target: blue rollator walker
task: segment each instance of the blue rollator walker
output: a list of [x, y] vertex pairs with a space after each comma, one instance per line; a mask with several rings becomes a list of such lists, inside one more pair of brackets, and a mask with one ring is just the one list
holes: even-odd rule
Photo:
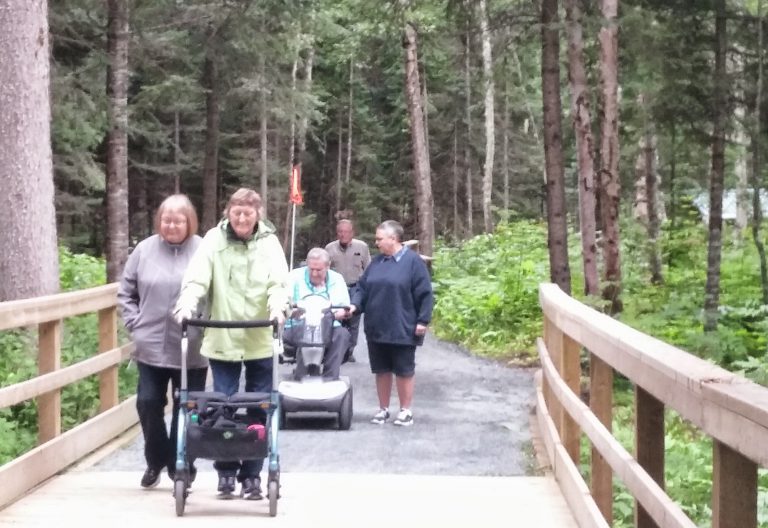
[[[185, 319], [182, 323], [181, 356], [181, 378], [179, 394], [180, 407], [179, 411], [174, 494], [177, 516], [183, 516], [192, 478], [191, 463], [198, 458], [220, 461], [235, 461], [268, 457], [268, 469], [267, 492], [270, 516], [276, 516], [280, 484], [280, 472], [278, 446], [278, 437], [280, 410], [280, 399], [278, 391], [278, 362], [283, 350], [281, 331], [277, 322], [268, 320], [238, 321], [224, 321], [193, 319]], [[271, 392], [239, 392], [228, 396], [220, 392], [200, 391], [189, 391], [187, 378], [188, 326], [222, 328], [273, 328], [273, 379]]]

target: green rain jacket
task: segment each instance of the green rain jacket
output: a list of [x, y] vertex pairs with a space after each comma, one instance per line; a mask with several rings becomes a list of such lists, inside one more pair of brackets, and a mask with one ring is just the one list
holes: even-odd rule
[[[257, 230], [247, 242], [237, 239], [228, 228], [229, 221], [225, 218], [218, 225], [207, 232], [187, 268], [175, 310], [189, 309], [193, 314], [199, 301], [207, 296], [211, 319], [230, 321], [268, 319], [271, 312], [284, 309], [289, 298], [287, 287], [288, 269], [284, 252], [275, 234], [275, 227], [268, 222], [259, 221]], [[213, 359], [227, 361], [236, 361], [267, 358], [272, 356], [272, 333], [270, 328], [244, 329], [224, 329], [206, 328], [201, 350], [203, 356]]]

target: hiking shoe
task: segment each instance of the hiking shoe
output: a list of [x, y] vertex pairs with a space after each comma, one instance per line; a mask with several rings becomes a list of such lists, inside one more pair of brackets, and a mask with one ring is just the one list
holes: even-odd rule
[[229, 499], [233, 498], [233, 494], [235, 490], [236, 486], [236, 480], [234, 476], [219, 476], [218, 486], [219, 498], [225, 499]]
[[242, 482], [241, 495], [244, 499], [249, 500], [262, 500], [263, 497], [260, 485], [260, 479], [246, 478]]
[[412, 412], [408, 409], [401, 409], [393, 423], [394, 425], [399, 426], [409, 426], [413, 425], [413, 416]]
[[381, 408], [373, 417], [371, 420], [371, 423], [379, 425], [385, 423], [389, 419], [390, 415], [389, 411], [385, 408]]
[[148, 466], [142, 477], [141, 482], [141, 486], [146, 489], [148, 489], [156, 487], [160, 481], [161, 469], [157, 469], [149, 467]]

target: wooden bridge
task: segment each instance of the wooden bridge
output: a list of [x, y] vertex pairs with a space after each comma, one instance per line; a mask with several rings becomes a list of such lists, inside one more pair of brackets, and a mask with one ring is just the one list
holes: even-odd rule
[[[298, 492], [281, 500], [280, 516], [266, 521], [282, 526], [333, 525], [366, 526], [480, 523], [486, 526], [585, 527], [611, 527], [614, 498], [613, 478], [620, 480], [636, 500], [635, 527], [691, 528], [695, 525], [664, 491], [664, 411], [670, 408], [713, 439], [712, 528], [757, 528], [757, 471], [768, 463], [768, 390], [630, 328], [579, 303], [549, 283], [539, 287], [545, 334], [538, 344], [542, 367], [537, 379], [536, 420], [552, 472], [543, 477], [444, 477], [389, 475], [290, 475]], [[221, 502], [199, 499], [199, 515], [176, 519], [168, 490], [151, 493], [136, 489], [139, 474], [77, 471], [79, 461], [136, 425], [135, 397], [118, 401], [118, 367], [131, 353], [131, 345], [117, 346], [116, 284], [97, 288], [28, 300], [0, 303], [0, 330], [37, 327], [39, 376], [0, 389], [0, 410], [36, 398], [38, 406], [38, 446], [0, 468], [0, 527], [90, 521], [116, 525], [166, 526], [172, 522], [203, 524], [222, 511]], [[99, 350], [91, 359], [61, 368], [62, 320], [95, 311], [98, 315]], [[100, 414], [62, 434], [61, 423], [61, 389], [90, 375], [99, 375]], [[626, 377], [635, 387], [635, 453], [627, 452], [611, 433], [614, 371]], [[227, 521], [249, 522], [254, 512], [241, 501], [227, 509]], [[588, 404], [582, 401], [582, 357], [589, 361]], [[396, 500], [400, 493], [409, 496], [407, 503], [392, 509], [382, 507], [383, 501]], [[328, 508], [329, 495], [344, 494], [343, 508]], [[583, 439], [591, 444], [591, 455], [584, 459], [579, 450]], [[580, 476], [582, 464], [590, 465], [588, 483]]]

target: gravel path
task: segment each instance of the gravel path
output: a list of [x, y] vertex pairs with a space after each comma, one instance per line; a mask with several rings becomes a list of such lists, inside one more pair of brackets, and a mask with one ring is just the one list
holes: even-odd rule
[[[354, 388], [354, 416], [351, 431], [337, 431], [334, 418], [289, 416], [287, 429], [280, 433], [281, 470], [287, 472], [365, 473], [398, 473], [440, 475], [511, 476], [530, 474], [533, 466], [529, 418], [534, 398], [533, 371], [529, 369], [507, 368], [495, 362], [474, 357], [455, 345], [442, 342], [428, 335], [424, 346], [417, 350], [416, 388], [413, 408], [415, 424], [409, 428], [396, 427], [390, 422], [383, 425], [370, 424], [369, 420], [377, 407], [374, 378], [370, 372], [362, 329], [356, 355], [358, 362], [345, 364], [341, 373], [350, 377]], [[143, 470], [143, 439], [140, 437], [93, 466], [92, 470]], [[200, 471], [212, 470], [211, 461], [198, 461]], [[397, 397], [393, 393], [392, 407], [397, 407]]]

